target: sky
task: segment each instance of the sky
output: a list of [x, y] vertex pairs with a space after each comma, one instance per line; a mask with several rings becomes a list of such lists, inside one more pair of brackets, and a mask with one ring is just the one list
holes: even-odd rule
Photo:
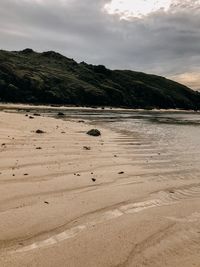
[[40, 52], [41, 51], [53, 50], [72, 58], [79, 62], [83, 61], [94, 64], [102, 64], [112, 69], [128, 69], [161, 75], [175, 80], [185, 84], [196, 90], [200, 90], [200, 0], [0, 0], [0, 49], [11, 50], [21, 50], [28, 47]]

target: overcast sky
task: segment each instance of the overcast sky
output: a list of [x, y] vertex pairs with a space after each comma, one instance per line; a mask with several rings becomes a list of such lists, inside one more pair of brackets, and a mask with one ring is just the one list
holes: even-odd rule
[[54, 50], [78, 61], [84, 61], [95, 64], [103, 64], [113, 69], [129, 69], [142, 71], [162, 75], [182, 82], [196, 89], [200, 88], [200, 0], [194, 0], [94, 0], [0, 0], [0, 48], [8, 50], [17, 50], [29, 47], [39, 51]]

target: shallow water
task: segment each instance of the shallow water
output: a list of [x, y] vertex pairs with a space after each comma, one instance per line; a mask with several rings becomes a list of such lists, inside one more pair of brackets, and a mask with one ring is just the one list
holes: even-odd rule
[[[72, 119], [89, 120], [92, 125], [98, 125], [99, 129], [102, 125], [119, 132], [121, 137], [116, 140], [119, 144], [125, 147], [128, 154], [133, 157], [134, 164], [144, 165], [145, 168], [154, 169], [152, 168], [169, 169], [174, 171], [183, 172], [184, 178], [185, 180], [188, 171], [197, 173], [200, 169], [200, 113], [196, 112], [182, 111], [161, 111], [113, 110], [104, 109], [106, 110], [92, 109], [88, 110], [84, 109], [47, 109], [36, 109], [31, 109], [29, 114], [38, 112], [45, 116], [56, 117], [65, 120]], [[58, 117], [57, 112], [64, 112], [64, 116]], [[26, 112], [26, 110], [21, 109], [17, 112]]]

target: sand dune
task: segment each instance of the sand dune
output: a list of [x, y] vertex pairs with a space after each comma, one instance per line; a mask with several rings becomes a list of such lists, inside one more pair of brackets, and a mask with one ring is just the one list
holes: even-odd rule
[[[158, 147], [147, 139], [137, 135], [131, 137], [122, 132], [113, 131], [102, 126], [91, 126], [100, 128], [102, 133], [101, 137], [94, 137], [86, 135], [91, 125], [73, 120], [64, 121], [59, 119], [40, 116], [31, 119], [23, 114], [0, 112], [0, 266], [54, 266], [80, 267], [87, 266], [95, 267], [114, 266], [118, 267], [139, 266], [160, 267], [174, 266], [179, 267], [200, 266], [200, 185], [198, 163], [193, 166], [183, 164], [177, 166], [174, 162], [174, 154], [167, 146]], [[41, 134], [35, 133], [38, 128], [45, 132]], [[180, 161], [181, 155], [176, 154], [176, 162]], [[83, 147], [88, 145], [89, 151]], [[187, 163], [187, 154], [184, 159]]]

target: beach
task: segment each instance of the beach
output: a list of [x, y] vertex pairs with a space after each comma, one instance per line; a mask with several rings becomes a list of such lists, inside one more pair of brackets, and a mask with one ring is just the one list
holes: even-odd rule
[[[196, 143], [190, 145], [191, 150], [187, 149], [187, 143], [181, 153], [176, 154], [180, 146], [181, 150], [184, 142], [177, 145], [177, 149], [171, 145], [171, 135], [168, 144], [161, 145], [157, 140], [153, 143], [154, 130], [151, 131], [151, 138], [147, 138], [147, 133], [138, 134], [137, 129], [141, 128], [139, 124], [131, 137], [125, 130], [116, 130], [106, 124], [95, 122], [91, 123], [78, 117], [65, 119], [55, 117], [39, 116], [30, 113], [0, 111], [0, 262], [0, 266], [7, 267], [31, 266], [52, 267], [62, 266], [73, 267], [131, 267], [200, 266], [200, 194], [199, 157], [198, 151], [192, 154], [192, 148]], [[87, 131], [95, 127], [101, 131], [101, 136], [97, 137], [86, 135]], [[182, 137], [180, 130], [180, 143]], [[171, 128], [167, 128], [170, 134]], [[41, 134], [36, 132], [42, 130]]]

